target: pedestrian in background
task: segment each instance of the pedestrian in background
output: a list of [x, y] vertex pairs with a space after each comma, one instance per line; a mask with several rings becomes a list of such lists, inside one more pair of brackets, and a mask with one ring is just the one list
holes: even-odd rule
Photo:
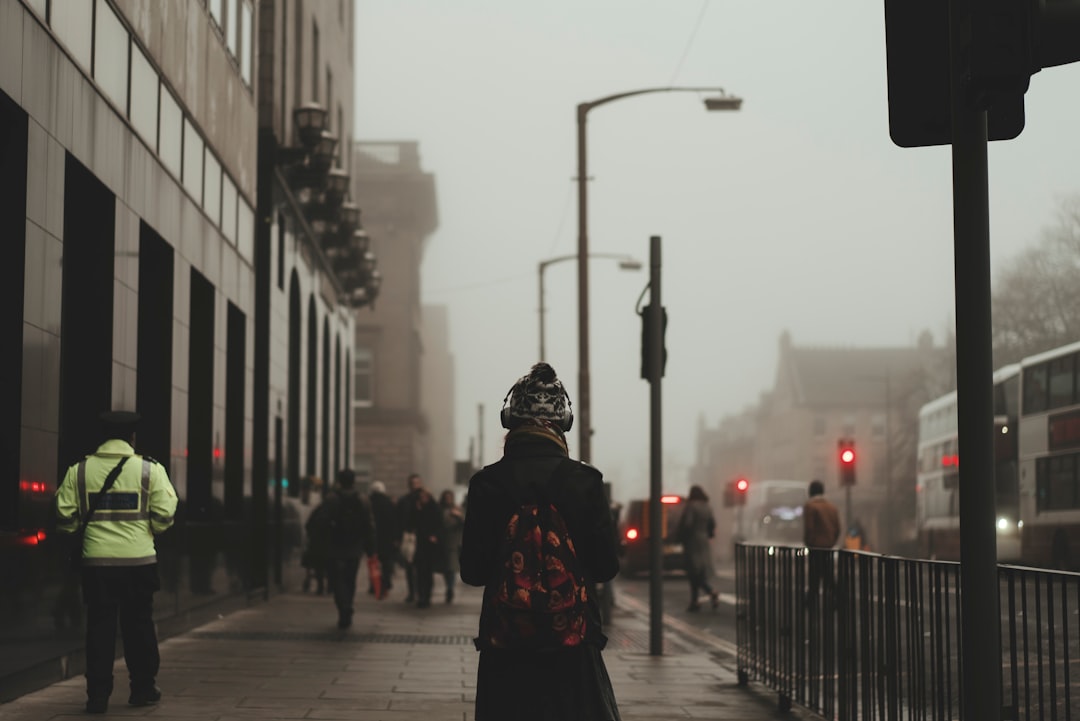
[[[301, 564], [305, 571], [305, 577], [302, 583], [302, 590], [306, 593], [310, 591], [314, 581], [317, 595], [322, 595], [325, 589], [326, 569], [329, 557], [329, 547], [330, 543], [328, 535], [329, 525], [324, 517], [326, 510], [324, 503], [320, 503], [309, 515], [304, 527], [306, 538], [304, 549], [301, 555]], [[316, 477], [308, 477], [304, 485], [320, 489], [323, 483]]]
[[154, 537], [172, 526], [178, 499], [164, 467], [150, 457], [135, 454], [134, 446], [139, 414], [125, 411], [112, 411], [101, 414], [103, 442], [92, 455], [69, 467], [56, 493], [57, 529], [64, 533], [75, 533], [81, 529], [81, 582], [87, 616], [86, 639], [86, 713], [105, 714], [112, 689], [118, 619], [123, 642], [124, 656], [130, 679], [129, 706], [145, 706], [157, 703], [162, 696], [156, 682], [160, 659], [153, 615], [153, 593], [160, 589]]
[[699, 600], [701, 591], [707, 592], [714, 610], [718, 607], [719, 596], [710, 583], [711, 577], [715, 574], [711, 551], [711, 540], [715, 534], [715, 521], [708, 497], [701, 486], [693, 485], [690, 489], [688, 498], [677, 526], [676, 537], [683, 545], [686, 563], [686, 572], [690, 587], [690, 603], [687, 610], [692, 613], [700, 610]]
[[[569, 458], [566, 437], [573, 421], [569, 396], [550, 365], [540, 362], [510, 388], [500, 415], [506, 434], [503, 459], [473, 475], [469, 485], [460, 558], [462, 581], [485, 589], [476, 645], [480, 653], [477, 677], [475, 712], [476, 721], [531, 720], [583, 721], [616, 721], [620, 718], [611, 682], [600, 654], [607, 640], [603, 633], [599, 605], [588, 589], [615, 576], [619, 567], [615, 535], [600, 471], [584, 463]], [[529, 519], [529, 502], [538, 514], [540, 506], [556, 510], [561, 521], [550, 515], [555, 527], [565, 531], [568, 543], [544, 544], [553, 554], [561, 552], [582, 574], [573, 574], [572, 589], [574, 623], [560, 623], [560, 614], [522, 614], [548, 640], [542, 648], [514, 645], [516, 623], [506, 623], [507, 573], [515, 570], [521, 559], [505, 556], [516, 535], [511, 519]], [[519, 588], [512, 595], [529, 595], [528, 589]]]
[[439, 505], [428, 490], [421, 487], [416, 497], [413, 514], [416, 536], [416, 549], [414, 563], [415, 584], [417, 599], [417, 608], [430, 608], [436, 569], [440, 567], [444, 554], [442, 541], [443, 523], [442, 512]]
[[329, 581], [338, 613], [338, 628], [345, 629], [351, 627], [357, 575], [360, 561], [364, 554], [373, 555], [375, 551], [375, 533], [371, 510], [367, 500], [355, 489], [355, 473], [348, 469], [342, 469], [337, 476], [337, 485], [322, 504], [325, 508], [324, 521], [328, 527], [329, 548], [327, 569]]
[[841, 525], [837, 507], [824, 496], [824, 484], [819, 480], [814, 480], [809, 484], [808, 491], [809, 499], [803, 508], [804, 534], [804, 543], [809, 550], [809, 586], [806, 599], [807, 605], [815, 605], [822, 587], [831, 592], [833, 585], [831, 549], [835, 547], [840, 535]]
[[422, 487], [422, 480], [420, 474], [412, 473], [407, 480], [407, 492], [398, 499], [397, 506], [399, 517], [400, 534], [398, 538], [398, 560], [403, 570], [407, 585], [407, 592], [406, 603], [413, 603], [416, 597], [416, 580], [414, 563], [417, 541], [416, 531], [415, 512], [418, 497]]
[[443, 491], [440, 497], [443, 525], [443, 556], [441, 569], [445, 582], [445, 603], [453, 603], [456, 581], [460, 572], [459, 555], [464, 524], [464, 512], [457, 503], [454, 492], [448, 489]]
[[[400, 533], [398, 513], [394, 503], [386, 492], [385, 485], [380, 481], [373, 481], [369, 496], [375, 527], [375, 549], [382, 573], [382, 592], [379, 598], [384, 598], [392, 587], [392, 581], [398, 554], [396, 543]], [[369, 588], [369, 593], [376, 592], [372, 584]]]

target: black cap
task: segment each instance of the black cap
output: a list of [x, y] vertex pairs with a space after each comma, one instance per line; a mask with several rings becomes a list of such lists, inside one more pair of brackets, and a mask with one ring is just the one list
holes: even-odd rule
[[127, 438], [135, 431], [140, 418], [140, 414], [130, 411], [107, 411], [101, 413], [99, 416], [105, 435], [110, 438]]

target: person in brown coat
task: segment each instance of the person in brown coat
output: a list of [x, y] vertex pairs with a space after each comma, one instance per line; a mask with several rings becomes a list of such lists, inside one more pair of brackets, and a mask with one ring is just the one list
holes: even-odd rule
[[809, 588], [806, 595], [807, 605], [816, 605], [820, 587], [824, 585], [826, 591], [831, 592], [833, 586], [831, 549], [836, 545], [840, 535], [840, 520], [837, 506], [824, 497], [824, 487], [821, 481], [815, 480], [809, 484], [808, 494], [809, 499], [803, 508], [804, 532], [804, 543], [810, 549], [809, 558]]

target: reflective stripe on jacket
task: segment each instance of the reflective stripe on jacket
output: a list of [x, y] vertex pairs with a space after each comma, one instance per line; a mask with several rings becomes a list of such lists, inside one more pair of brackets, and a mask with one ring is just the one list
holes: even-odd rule
[[57, 529], [69, 533], [77, 531], [93, 497], [97, 495], [110, 471], [125, 456], [130, 457], [108, 493], [95, 510], [87, 527], [83, 547], [84, 565], [109, 566], [145, 565], [157, 562], [153, 535], [164, 531], [172, 525], [177, 503], [176, 493], [163, 466], [152, 459], [137, 455], [128, 442], [113, 438], [101, 445], [96, 452], [68, 469], [56, 493]]

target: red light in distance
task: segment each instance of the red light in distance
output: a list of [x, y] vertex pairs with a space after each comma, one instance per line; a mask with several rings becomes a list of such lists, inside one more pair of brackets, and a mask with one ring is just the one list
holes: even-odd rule
[[855, 459], [855, 452], [850, 449], [846, 449], [841, 452], [840, 458], [842, 463], [849, 464], [854, 463]]
[[676, 495], [665, 495], [660, 498], [661, 503], [666, 504], [677, 504], [681, 502], [681, 498]]
[[637, 528], [628, 528], [625, 535], [628, 540], [636, 540], [639, 534]]
[[748, 479], [741, 478], [736, 481], [735, 487], [737, 491], [742, 492], [747, 492], [749, 485]]

